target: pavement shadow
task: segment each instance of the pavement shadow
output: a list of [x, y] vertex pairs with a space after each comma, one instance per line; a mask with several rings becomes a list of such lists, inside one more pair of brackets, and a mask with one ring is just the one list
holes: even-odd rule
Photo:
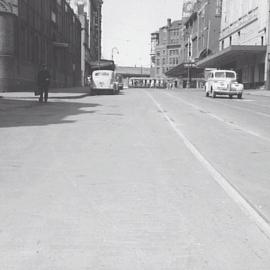
[[[73, 123], [77, 121], [76, 116], [84, 114], [92, 114], [96, 112], [95, 108], [102, 105], [94, 103], [79, 102], [65, 101], [53, 101], [46, 103], [40, 103], [36, 100], [19, 98], [5, 98], [1, 97], [0, 100], [0, 128], [14, 127], [29, 126], [41, 126], [57, 124], [64, 124]], [[72, 117], [72, 120], [68, 119], [68, 117]]]
[[[49, 93], [49, 98], [50, 100], [59, 99], [71, 99], [69, 100], [76, 99], [81, 99], [90, 96], [90, 95], [91, 94], [87, 93], [76, 95], [72, 95], [69, 93], [68, 93], [69, 95], [62, 95], [66, 93], [55, 93], [53, 94]], [[21, 97], [9, 97], [9, 99], [18, 99], [18, 98], [22, 100], [38, 100], [39, 96], [23, 97], [19, 96]], [[0, 96], [0, 98], [5, 98], [2, 96]]]

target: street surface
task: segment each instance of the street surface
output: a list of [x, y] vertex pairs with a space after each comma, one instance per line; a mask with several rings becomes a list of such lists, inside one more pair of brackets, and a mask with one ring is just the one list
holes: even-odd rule
[[188, 90], [126, 89], [119, 95], [88, 96], [81, 93], [52, 93], [48, 104], [41, 104], [29, 93], [1, 93], [0, 104], [0, 269], [7, 270], [143, 270], [270, 270], [270, 97], [244, 94], [243, 100], [223, 98], [205, 98], [203, 91]]

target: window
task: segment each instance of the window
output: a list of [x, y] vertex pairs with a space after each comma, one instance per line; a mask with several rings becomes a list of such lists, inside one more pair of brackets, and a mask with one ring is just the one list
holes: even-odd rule
[[56, 22], [56, 13], [53, 11], [51, 11], [51, 19], [55, 24]]
[[221, 16], [222, 12], [222, 0], [217, 0], [216, 9], [216, 16]]
[[110, 76], [110, 73], [106, 72], [96, 72], [98, 73], [94, 73], [94, 76], [98, 77], [99, 76]]

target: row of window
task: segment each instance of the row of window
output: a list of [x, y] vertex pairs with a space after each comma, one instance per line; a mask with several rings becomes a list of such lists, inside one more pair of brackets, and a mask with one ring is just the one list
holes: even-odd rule
[[179, 29], [173, 29], [175, 30], [170, 30], [170, 36], [179, 36]]
[[[70, 42], [74, 41], [75, 44], [80, 41], [80, 24], [79, 20], [75, 16], [71, 8], [66, 13], [61, 6], [55, 7], [51, 6], [49, 1], [45, 1], [37, 0], [34, 2], [27, 0], [21, 0], [19, 7], [19, 17], [21, 21], [46, 35], [46, 36], [50, 37], [52, 27], [51, 22], [53, 22], [56, 29], [60, 36], [66, 40]], [[67, 4], [64, 5], [67, 6]]]
[[[170, 57], [168, 63], [169, 61], [169, 65], [178, 65], [179, 63], [179, 58], [175, 57]], [[167, 60], [166, 58], [162, 58], [162, 63], [163, 66], [167, 64]], [[156, 59], [156, 65], [159, 66], [161, 65], [161, 61], [160, 61], [161, 59]]]
[[169, 54], [170, 56], [175, 55], [179, 55], [179, 50], [177, 49], [172, 49], [174, 50], [169, 50]]
[[[168, 55], [171, 56], [175, 55], [179, 55], [179, 50], [177, 49], [172, 49], [168, 50]], [[157, 51], [156, 54], [157, 57], [160, 57], [161, 56], [161, 52], [159, 51]], [[167, 51], [166, 50], [162, 50], [162, 55], [167, 55]]]
[[[24, 0], [20, 0], [19, 7], [19, 22], [20, 30], [18, 34], [17, 50], [21, 61], [31, 62], [36, 64], [40, 64], [44, 62], [54, 61], [54, 64], [57, 64], [57, 57], [62, 54], [63, 49], [56, 50], [54, 47], [53, 41], [59, 42], [68, 43], [72, 54], [77, 54], [78, 59], [80, 59], [81, 33], [81, 26], [79, 20], [76, 19], [74, 23], [72, 9], [67, 14], [60, 6], [52, 8], [50, 5], [51, 1], [35, 0], [36, 1]], [[44, 13], [40, 12], [40, 7], [44, 7]], [[53, 55], [55, 50], [58, 51], [57, 55]]]

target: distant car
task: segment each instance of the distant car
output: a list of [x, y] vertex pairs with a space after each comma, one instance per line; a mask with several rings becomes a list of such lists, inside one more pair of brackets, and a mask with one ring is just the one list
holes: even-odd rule
[[121, 75], [117, 74], [117, 78], [119, 90], [123, 90], [124, 87], [123, 78]]
[[205, 86], [205, 92], [207, 97], [211, 96], [214, 98], [218, 95], [227, 95], [231, 98], [236, 95], [240, 100], [242, 98], [243, 90], [244, 87], [243, 84], [237, 82], [237, 75], [235, 71], [227, 70], [211, 70], [213, 71], [209, 72], [207, 80]]
[[111, 70], [97, 70], [92, 73], [91, 92], [93, 94], [97, 94], [103, 90], [105, 90], [109, 91], [113, 94], [118, 94], [119, 92], [119, 86], [117, 81], [116, 78], [115, 72]]

